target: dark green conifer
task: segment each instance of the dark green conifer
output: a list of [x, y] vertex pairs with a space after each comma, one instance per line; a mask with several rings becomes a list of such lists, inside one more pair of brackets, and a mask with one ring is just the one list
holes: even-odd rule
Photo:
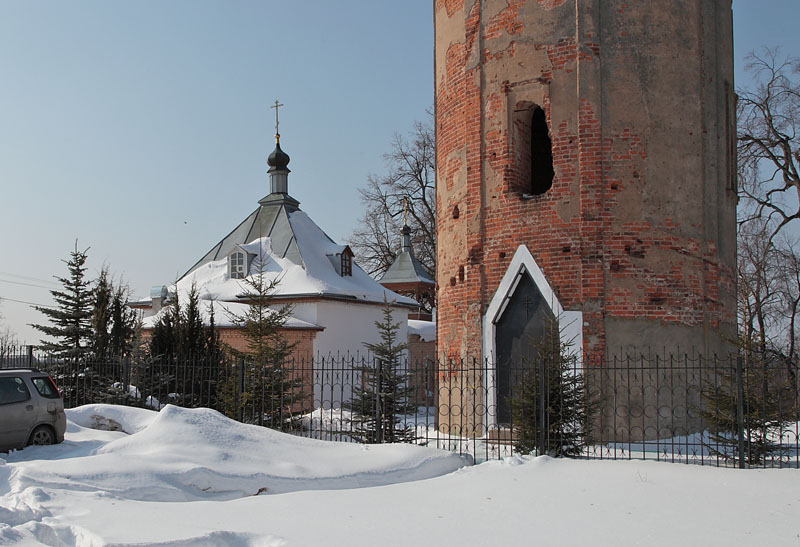
[[112, 323], [111, 310], [114, 293], [112, 282], [109, 278], [108, 268], [104, 266], [101, 270], [92, 292], [92, 314], [91, 321], [92, 333], [91, 342], [92, 354], [96, 360], [106, 359], [110, 354], [110, 328]]
[[207, 344], [207, 335], [203, 323], [201, 312], [201, 305], [198, 291], [195, 284], [193, 283], [187, 294], [187, 300], [185, 305], [182, 310], [181, 321], [180, 338], [178, 348], [178, 352], [181, 356], [192, 359], [201, 358], [204, 356]]
[[531, 359], [523, 363], [523, 370], [518, 378], [511, 397], [513, 445], [522, 454], [535, 453], [539, 455], [564, 456], [579, 455], [587, 443], [590, 425], [596, 410], [596, 403], [589, 399], [583, 375], [577, 360], [577, 354], [570, 349], [571, 344], [561, 340], [559, 326], [557, 322], [547, 326], [542, 340], [534, 345]]
[[115, 290], [111, 305], [111, 313], [110, 350], [111, 354], [120, 357], [124, 357], [129, 355], [133, 349], [134, 341], [136, 334], [136, 313], [128, 306], [129, 298], [129, 290], [126, 286], [120, 285]]
[[[279, 280], [266, 278], [264, 268], [259, 266], [265, 259], [262, 255], [255, 266], [257, 273], [248, 276], [242, 280], [242, 299], [248, 303], [246, 310], [240, 314], [229, 314], [234, 326], [241, 330], [247, 346], [243, 351], [231, 350], [238, 362], [238, 370], [221, 388], [223, 410], [228, 416], [248, 422], [281, 430], [298, 429], [299, 423], [295, 419], [301, 411], [304, 397], [302, 378], [295, 374], [290, 362], [290, 357], [294, 344], [287, 343], [282, 330], [292, 311], [292, 305], [278, 305], [275, 300]], [[243, 392], [240, 388], [241, 384], [247, 387]]]
[[92, 314], [92, 299], [90, 284], [85, 275], [88, 249], [78, 252], [77, 240], [74, 249], [70, 254], [69, 260], [65, 260], [69, 273], [69, 277], [55, 277], [63, 285], [63, 290], [52, 290], [51, 293], [56, 303], [56, 307], [34, 307], [48, 318], [49, 324], [31, 326], [53, 339], [41, 341], [40, 347], [51, 355], [73, 363], [79, 362], [91, 352], [90, 343], [92, 332], [91, 322]]
[[708, 433], [708, 440], [705, 445], [711, 455], [734, 463], [738, 463], [738, 454], [740, 422], [745, 453], [744, 460], [747, 465], [761, 465], [771, 458], [781, 457], [795, 442], [785, 437], [798, 419], [796, 406], [797, 394], [796, 377], [785, 369], [785, 359], [777, 352], [769, 349], [764, 343], [740, 340], [741, 371], [737, 373], [737, 366], [734, 361], [727, 367], [720, 366], [712, 385], [702, 391], [703, 415]]
[[361, 383], [354, 386], [352, 400], [343, 404], [343, 408], [351, 413], [352, 437], [360, 442], [369, 443], [383, 443], [412, 442], [416, 437], [414, 428], [405, 422], [405, 417], [416, 413], [416, 406], [411, 402], [413, 389], [409, 384], [409, 375], [403, 357], [408, 343], [398, 341], [399, 322], [394, 322], [392, 316], [394, 302], [384, 301], [383, 320], [375, 322], [381, 341], [377, 344], [364, 344], [372, 353], [372, 361], [355, 368], [361, 375]]
[[154, 326], [150, 337], [149, 350], [151, 358], [155, 361], [160, 361], [165, 362], [174, 356], [179, 351], [182, 326], [180, 302], [177, 294], [175, 294], [173, 299], [162, 309]]

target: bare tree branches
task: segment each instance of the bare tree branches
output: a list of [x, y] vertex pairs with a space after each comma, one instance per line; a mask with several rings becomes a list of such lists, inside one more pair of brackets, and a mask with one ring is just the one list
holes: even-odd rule
[[[16, 334], [11, 328], [3, 324], [3, 315], [0, 309], [0, 357], [2, 357], [6, 351], [10, 351], [19, 344]], [[2, 300], [0, 297], [0, 304], [2, 304]]]
[[772, 228], [767, 219], [754, 219], [741, 225], [738, 237], [737, 280], [738, 321], [742, 339], [748, 341], [749, 346], [763, 354], [770, 352], [786, 359], [787, 364], [796, 363], [798, 324], [800, 320], [800, 243], [785, 232], [772, 238]]
[[797, 139], [800, 126], [800, 60], [796, 58], [783, 58], [776, 49], [765, 49], [762, 55], [751, 54], [747, 68], [754, 75], [757, 85], [754, 91], [740, 90], [737, 112], [738, 122], [738, 168], [740, 193], [744, 199], [740, 221], [744, 223], [763, 218], [769, 226], [771, 240], [793, 221], [800, 218], [800, 144]]
[[761, 55], [750, 54], [747, 69], [753, 74], [755, 82], [754, 90], [739, 90], [737, 143], [739, 191], [740, 196], [737, 270], [739, 323], [741, 336], [763, 352], [777, 352], [789, 364], [796, 363], [797, 333], [800, 308], [800, 246], [794, 221], [800, 218], [800, 144], [797, 139], [800, 126], [800, 59], [783, 56], [775, 49], [765, 49]]
[[778, 271], [778, 262], [781, 257], [770, 240], [768, 223], [761, 219], [756, 219], [741, 226], [738, 235], [737, 279], [738, 299], [738, 320], [742, 336], [748, 340], [756, 340], [761, 347], [765, 347], [780, 330], [780, 301]]
[[388, 171], [384, 176], [370, 175], [365, 188], [360, 189], [361, 199], [366, 209], [360, 223], [348, 240], [361, 266], [372, 275], [381, 275], [389, 268], [399, 251], [401, 230], [403, 223], [404, 200], [408, 200], [407, 222], [412, 231], [412, 244], [417, 258], [431, 273], [435, 274], [435, 147], [430, 112], [425, 122], [415, 122], [412, 130], [405, 136], [394, 134], [390, 152], [384, 155]]

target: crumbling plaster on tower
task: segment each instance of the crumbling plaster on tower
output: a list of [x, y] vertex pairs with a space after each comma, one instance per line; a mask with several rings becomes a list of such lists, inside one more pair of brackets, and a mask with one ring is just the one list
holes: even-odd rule
[[[720, 83], [705, 81], [732, 77], [729, 47], [710, 53], [703, 43], [729, 33], [724, 6], [689, 0], [676, 0], [669, 10], [655, 3], [527, 1], [440, 1], [435, 2], [435, 70], [437, 115], [439, 314], [439, 351], [445, 355], [477, 354], [481, 317], [517, 246], [527, 244], [566, 308], [584, 311], [586, 349], [603, 354], [607, 340], [614, 346], [655, 331], [624, 322], [630, 317], [663, 325], [703, 325], [705, 330], [691, 342], [703, 348], [711, 330], [733, 324], [734, 195], [725, 194], [714, 154], [727, 147], [720, 143]], [[545, 109], [553, 145], [555, 178], [551, 191], [528, 200], [520, 196], [527, 172], [520, 156], [521, 139], [515, 111], [533, 103]], [[687, 336], [682, 326], [674, 332]]]

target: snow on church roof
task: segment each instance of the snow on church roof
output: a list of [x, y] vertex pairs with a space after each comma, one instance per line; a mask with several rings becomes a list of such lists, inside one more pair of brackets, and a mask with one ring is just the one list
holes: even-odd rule
[[244, 291], [243, 280], [229, 278], [228, 257], [235, 250], [244, 250], [251, 258], [249, 274], [257, 273], [260, 266], [268, 280], [280, 279], [275, 295], [282, 297], [330, 297], [363, 302], [382, 303], [384, 299], [395, 300], [397, 304], [417, 307], [415, 300], [397, 294], [383, 287], [356, 264], [352, 265], [352, 276], [343, 276], [338, 273], [331, 258], [341, 254], [347, 246], [338, 245], [311, 220], [306, 213], [296, 207], [296, 201], [284, 195], [286, 199], [268, 199], [275, 194], [261, 200], [259, 208], [213, 248], [177, 282], [177, 290], [182, 296], [195, 284], [202, 300], [237, 301]]
[[[248, 309], [248, 304], [233, 302], [213, 302], [214, 310], [214, 318], [215, 326], [219, 328], [231, 327], [235, 327], [232, 317], [244, 317]], [[324, 330], [321, 326], [290, 316], [283, 325], [283, 328], [294, 329], [319, 330]], [[146, 329], [154, 328], [168, 308], [164, 308], [155, 314], [142, 319], [142, 327]], [[199, 307], [200, 315], [204, 325], [210, 325], [210, 320], [211, 302], [204, 302]]]

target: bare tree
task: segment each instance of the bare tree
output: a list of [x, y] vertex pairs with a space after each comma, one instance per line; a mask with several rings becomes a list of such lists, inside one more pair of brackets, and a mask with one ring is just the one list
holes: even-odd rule
[[770, 228], [765, 219], [753, 219], [752, 221], [741, 225], [738, 234], [737, 276], [738, 304], [738, 319], [741, 337], [746, 340], [750, 340], [763, 350], [778, 338], [783, 329], [781, 318], [781, 280], [779, 264], [783, 256], [776, 248], [770, 237]]
[[738, 90], [739, 98], [737, 111], [738, 123], [738, 169], [740, 193], [744, 199], [741, 210], [740, 221], [744, 223], [761, 218], [770, 227], [768, 236], [771, 241], [792, 221], [800, 218], [800, 144], [797, 139], [800, 126], [800, 59], [782, 56], [776, 48], [765, 49], [762, 55], [750, 54], [747, 68], [754, 76], [756, 84], [754, 91]]
[[[15, 352], [19, 344], [16, 334], [11, 328], [3, 323], [3, 316], [1, 311], [0, 314], [0, 362]], [[2, 299], [0, 299], [0, 304], [2, 303]]]
[[435, 214], [435, 147], [431, 116], [429, 112], [426, 122], [416, 122], [407, 136], [394, 134], [391, 151], [383, 156], [387, 166], [387, 173], [383, 175], [370, 175], [366, 187], [359, 190], [365, 209], [364, 215], [348, 241], [355, 254], [360, 265], [371, 275], [380, 276], [389, 268], [399, 252], [404, 206], [404, 199], [408, 201], [407, 221], [412, 233], [412, 245], [416, 257], [431, 273], [435, 274], [436, 223]]
[[788, 358], [796, 362], [798, 341], [798, 323], [800, 316], [800, 242], [785, 235], [776, 246], [776, 253], [778, 257], [778, 262], [776, 270], [778, 281], [779, 308], [780, 322], [783, 326], [784, 338], [782, 345], [785, 349], [785, 353]]

